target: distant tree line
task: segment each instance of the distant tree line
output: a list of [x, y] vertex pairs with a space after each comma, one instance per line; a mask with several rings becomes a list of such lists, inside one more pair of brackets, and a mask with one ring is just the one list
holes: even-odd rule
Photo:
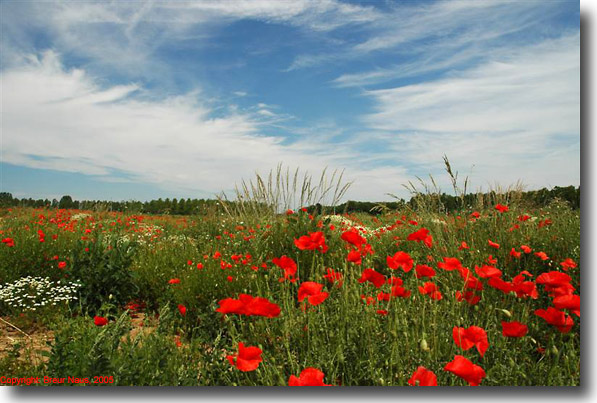
[[11, 193], [5, 192], [0, 192], [0, 207], [32, 207], [37, 208], [44, 207], [64, 209], [75, 209], [101, 211], [112, 211], [145, 214], [165, 214], [180, 215], [207, 214], [216, 210], [218, 211], [223, 210], [219, 201], [214, 199], [183, 199], [171, 198], [153, 200], [144, 202], [132, 200], [127, 201], [73, 200], [71, 196], [67, 195], [63, 196], [60, 200], [37, 199], [27, 198], [19, 199], [13, 197]]
[[[398, 199], [393, 202], [382, 202], [348, 201], [335, 207], [323, 207], [319, 205], [309, 207], [310, 212], [323, 210], [328, 211], [332, 209], [341, 213], [365, 212], [375, 214], [390, 210], [400, 210], [406, 208], [416, 210], [421, 206], [431, 206], [440, 212], [451, 212], [459, 210], [486, 207], [491, 207], [505, 196], [495, 192], [471, 193], [459, 197], [444, 193], [440, 194], [419, 194], [412, 196], [410, 200]], [[556, 199], [565, 202], [573, 209], [580, 209], [580, 186], [557, 187], [550, 189], [544, 188], [537, 190], [522, 192], [513, 192], [507, 196], [518, 204], [530, 208], [540, 208], [546, 206]]]
[[[59, 200], [38, 199], [26, 198], [21, 199], [15, 198], [9, 192], [0, 192], [0, 207], [30, 207], [39, 208], [44, 207], [64, 209], [75, 209], [101, 211], [112, 211], [145, 214], [200, 215], [224, 211], [220, 201], [213, 199], [194, 199], [186, 198], [160, 199], [142, 202], [133, 200], [127, 201], [73, 200], [71, 196], [65, 195]], [[421, 205], [435, 205], [440, 211], [449, 212], [465, 208], [473, 208], [479, 205], [480, 201], [487, 207], [492, 205], [499, 196], [493, 192], [481, 194], [467, 194], [461, 197], [445, 194], [419, 194], [412, 197], [408, 201], [401, 199], [391, 202], [348, 201], [337, 206], [324, 208], [320, 205], [308, 206], [309, 212], [322, 211], [344, 213], [364, 212], [375, 214], [390, 210], [398, 210], [407, 207], [415, 209]], [[544, 207], [556, 199], [566, 202], [573, 209], [580, 209], [580, 187], [569, 186], [560, 188], [556, 186], [552, 189], [542, 189], [517, 193], [511, 197], [518, 203], [530, 207]], [[232, 204], [235, 202], [226, 202]]]

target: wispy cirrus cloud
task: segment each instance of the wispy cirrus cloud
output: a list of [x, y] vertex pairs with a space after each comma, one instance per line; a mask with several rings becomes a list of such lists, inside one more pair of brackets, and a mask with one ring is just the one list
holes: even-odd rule
[[364, 92], [375, 101], [375, 111], [363, 117], [366, 125], [376, 131], [385, 142], [388, 149], [401, 153], [407, 162], [434, 171], [433, 167], [446, 154], [460, 165], [476, 166], [474, 173], [479, 185], [496, 182], [511, 183], [520, 179], [535, 186], [547, 186], [580, 181], [580, 75], [580, 38], [577, 34], [514, 49], [508, 54], [502, 54], [500, 58], [447, 77], [422, 83]]
[[5, 12], [11, 13], [11, 18], [2, 19], [3, 38], [2, 44], [6, 54], [3, 58], [3, 64], [13, 64], [22, 54], [23, 50], [30, 53], [36, 51], [31, 45], [39, 31], [52, 36], [52, 47], [64, 54], [75, 54], [80, 58], [88, 59], [87, 63], [103, 68], [109, 67], [121, 73], [143, 74], [149, 77], [165, 76], [169, 67], [156, 54], [161, 47], [174, 42], [192, 43], [192, 47], [212, 46], [210, 39], [224, 26], [238, 21], [249, 20], [287, 25], [310, 32], [326, 32], [345, 26], [375, 21], [381, 15], [375, 7], [349, 4], [334, 0], [311, 1], [307, 0], [288, 1], [254, 0], [240, 0], [230, 1], [204, 0], [196, 2], [113, 2], [91, 1], [77, 2], [57, 0], [45, 2], [8, 3], [3, 5]]
[[514, 1], [487, 0], [483, 1], [440, 1], [432, 3], [393, 3], [385, 13], [378, 15], [374, 23], [363, 27], [365, 40], [327, 47], [324, 52], [301, 54], [294, 59], [288, 70], [313, 67], [326, 63], [339, 63], [349, 60], [359, 60], [388, 51], [390, 56], [386, 58], [384, 64], [369, 70], [342, 74], [332, 82], [341, 87], [359, 86], [379, 83], [398, 78], [425, 74], [430, 71], [438, 71], [461, 66], [465, 63], [476, 63], [484, 60], [486, 54], [502, 47], [508, 47], [521, 41], [515, 35], [535, 26], [537, 32], [541, 32], [541, 24], [561, 11], [563, 2], [543, 2], [539, 8], [537, 2], [529, 1], [518, 2]]

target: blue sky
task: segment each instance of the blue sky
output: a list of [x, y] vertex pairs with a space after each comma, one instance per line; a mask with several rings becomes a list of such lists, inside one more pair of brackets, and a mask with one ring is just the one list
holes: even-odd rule
[[279, 162], [317, 175], [325, 168], [342, 170], [353, 183], [347, 198], [379, 201], [392, 199], [386, 193], [409, 197], [402, 184], [432, 174], [446, 192], [451, 191], [441, 158], [445, 153], [461, 176], [469, 175], [473, 190], [512, 185], [520, 179], [529, 189], [580, 184], [580, 3], [571, 1], [268, 1], [203, 1], [189, 2], [53, 2], [1, 1], [2, 131], [1, 188], [17, 197], [58, 198], [65, 193], [79, 199], [144, 200], [161, 197], [212, 197], [221, 191], [230, 192], [235, 184], [276, 167]]

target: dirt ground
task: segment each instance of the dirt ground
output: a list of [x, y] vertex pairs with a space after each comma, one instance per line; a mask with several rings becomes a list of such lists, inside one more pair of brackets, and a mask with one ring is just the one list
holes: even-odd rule
[[13, 325], [8, 317], [2, 317], [0, 320], [0, 359], [7, 357], [13, 350], [15, 345], [18, 345], [19, 359], [24, 361], [28, 360], [35, 364], [48, 359], [40, 354], [43, 351], [50, 351], [50, 347], [46, 343], [54, 339], [54, 332], [43, 328], [38, 328], [33, 330], [28, 333], [24, 332]]
[[[11, 318], [7, 317], [0, 317], [0, 360], [5, 358], [13, 352], [15, 345], [18, 345], [18, 359], [24, 361], [29, 361], [35, 364], [39, 364], [43, 361], [47, 361], [47, 357], [42, 356], [41, 352], [44, 351], [50, 352], [51, 348], [47, 343], [54, 340], [54, 332], [42, 327], [37, 327], [26, 332], [20, 329], [11, 322]], [[131, 329], [128, 335], [123, 336], [123, 341], [128, 337], [133, 340], [138, 336], [143, 337], [149, 334], [155, 330], [155, 324], [148, 325], [144, 324], [146, 316], [142, 313], [132, 314], [131, 323]]]

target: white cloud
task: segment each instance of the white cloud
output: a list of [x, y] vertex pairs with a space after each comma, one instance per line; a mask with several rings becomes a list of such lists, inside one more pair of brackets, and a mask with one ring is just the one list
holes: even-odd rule
[[207, 196], [232, 187], [243, 178], [250, 179], [254, 171], [267, 172], [281, 161], [290, 166], [298, 166], [316, 175], [326, 166], [333, 168], [347, 167], [346, 178], [357, 181], [350, 198], [381, 200], [390, 189], [384, 187], [389, 180], [404, 181], [403, 169], [396, 168], [376, 168], [356, 164], [358, 152], [308, 137], [289, 145], [282, 145], [282, 138], [263, 134], [259, 115], [254, 113], [232, 112], [216, 119], [199, 91], [182, 96], [158, 100], [148, 100], [136, 95], [141, 89], [135, 84], [103, 88], [82, 69], [65, 70], [55, 52], [46, 52], [41, 58], [29, 57], [29, 63], [21, 67], [5, 70], [2, 75], [2, 144], [3, 162], [23, 166], [88, 174], [104, 180], [118, 180], [124, 176], [135, 182], [151, 183], [174, 193]]
[[276, 116], [276, 114], [266, 109], [261, 109], [256, 112], [259, 114], [268, 117], [272, 117]]
[[[416, 57], [414, 61], [410, 61], [375, 69], [375, 70], [356, 73], [346, 73], [341, 75], [331, 82], [338, 87], [364, 87], [407, 77], [415, 77], [423, 75], [430, 72], [435, 72], [452, 69], [456, 66], [469, 65], [478, 60], [486, 59], [499, 53], [499, 52], [490, 47], [477, 46], [461, 49], [455, 49], [442, 43], [431, 46], [427, 46], [423, 56]], [[419, 53], [423, 50], [419, 48]]]
[[531, 46], [514, 49], [507, 57], [480, 65], [444, 79], [394, 88], [365, 92], [376, 101], [375, 112], [363, 118], [370, 128], [386, 133], [379, 136], [388, 142], [388, 148], [401, 153], [405, 162], [432, 170], [444, 153], [465, 170], [475, 164], [474, 172], [478, 186], [499, 181], [504, 185], [520, 179], [533, 187], [540, 186], [580, 184], [580, 39], [577, 34]]
[[154, 52], [166, 43], [183, 40], [198, 48], [211, 44], [213, 36], [219, 26], [247, 19], [296, 27], [308, 31], [326, 32], [343, 26], [374, 21], [380, 16], [374, 7], [348, 4], [335, 0], [309, 1], [246, 0], [224, 1], [219, 0], [151, 2], [117, 2], [85, 1], [57, 1], [3, 3], [2, 32], [3, 64], [11, 63], [18, 57], [19, 49], [34, 52], [31, 46], [38, 31], [51, 36], [52, 48], [64, 54], [74, 54], [92, 64], [99, 70], [109, 67], [121, 73], [128, 73], [143, 77], [163, 77], [167, 71], [167, 67]]
[[[393, 3], [386, 12], [376, 14], [375, 21], [363, 26], [361, 31], [366, 38], [358, 43], [349, 43], [326, 50], [320, 53], [298, 55], [287, 70], [292, 70], [348, 60], [363, 59], [374, 53], [391, 52], [387, 59], [392, 65], [378, 67], [370, 71], [343, 74], [333, 82], [339, 86], [345, 87], [372, 84], [400, 77], [415, 75], [430, 71], [448, 68], [456, 64], [481, 58], [485, 52], [504, 44], [499, 41], [506, 40], [506, 46], [512, 45], [512, 38], [507, 36], [535, 26], [537, 33], [541, 30], [541, 24], [560, 10], [561, 3], [553, 1], [539, 3], [534, 1], [470, 0], [460, 1], [440, 1], [428, 4], [419, 2]], [[469, 51], [472, 46], [475, 52]]]
[[371, 52], [395, 47], [402, 44], [409, 43], [425, 38], [445, 38], [461, 40], [477, 41], [494, 36], [500, 36], [513, 30], [521, 30], [534, 15], [549, 13], [548, 5], [543, 8], [536, 7], [538, 3], [495, 0], [475, 1], [468, 1], [442, 1], [427, 5], [396, 7], [393, 13], [387, 14], [381, 25], [381, 31], [365, 41], [354, 46], [354, 51], [365, 52]]

